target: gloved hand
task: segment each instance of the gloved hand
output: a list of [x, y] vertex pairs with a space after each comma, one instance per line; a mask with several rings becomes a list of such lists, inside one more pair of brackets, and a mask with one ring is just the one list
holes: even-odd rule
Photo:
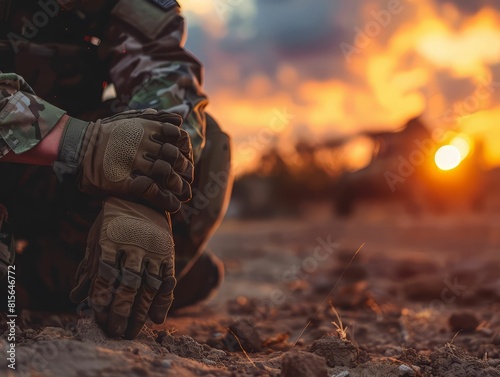
[[117, 337], [123, 336], [132, 340], [140, 331], [148, 316], [154, 323], [161, 324], [165, 319], [173, 299], [173, 292], [176, 282], [174, 275], [174, 246], [168, 214], [158, 212], [148, 207], [114, 198], [109, 198], [105, 202], [101, 211], [88, 236], [86, 254], [77, 271], [77, 285], [69, 295], [74, 302], [80, 302], [88, 297], [97, 322], [109, 335]]
[[180, 208], [181, 203], [191, 199], [191, 184], [193, 180], [193, 155], [189, 137], [186, 131], [181, 129], [182, 120], [180, 116], [166, 112], [150, 109], [138, 111], [129, 111], [91, 123], [85, 122], [65, 116], [67, 123], [61, 143], [58, 160], [54, 165], [55, 174], [75, 174], [79, 172], [78, 183], [82, 191], [94, 195], [108, 195], [135, 201], [139, 200], [165, 211], [174, 212]]

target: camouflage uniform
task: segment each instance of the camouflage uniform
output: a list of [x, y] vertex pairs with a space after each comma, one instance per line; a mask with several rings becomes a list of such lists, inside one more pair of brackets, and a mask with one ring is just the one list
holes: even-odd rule
[[41, 139], [45, 137], [65, 112], [38, 98], [23, 78], [15, 74], [6, 74], [0, 73], [0, 107], [2, 110], [0, 113], [0, 121], [2, 125], [0, 128], [0, 157], [2, 157], [12, 150], [17, 154], [25, 152], [36, 146]]
[[[192, 267], [224, 212], [230, 185], [229, 170], [229, 140], [212, 119], [205, 114], [207, 98], [202, 88], [203, 76], [201, 64], [184, 49], [184, 22], [177, 2], [172, 0], [93, 0], [83, 1], [57, 0], [0, 0], [0, 55], [0, 158], [10, 152], [20, 154], [32, 148], [47, 135], [65, 113], [84, 120], [92, 120], [129, 109], [155, 108], [177, 113], [184, 118], [183, 128], [190, 134], [196, 165], [194, 198], [173, 219], [174, 237], [176, 242], [177, 272], [183, 275]], [[17, 260], [33, 267], [19, 268], [20, 274], [26, 274], [25, 285], [44, 286], [53, 294], [49, 302], [44, 301], [38, 306], [55, 308], [58, 301], [66, 299], [69, 288], [61, 279], [70, 280], [61, 271], [70, 275], [81, 258], [85, 236], [101, 205], [100, 201], [78, 192], [71, 182], [58, 183], [50, 168], [0, 163], [0, 203], [6, 204], [13, 234], [28, 241], [28, 248], [17, 256]], [[196, 206], [197, 194], [216, 185], [219, 193], [209, 206]], [[115, 99], [102, 102], [103, 89], [111, 83], [115, 85], [117, 95]], [[208, 122], [214, 140], [205, 148]], [[65, 261], [59, 269], [56, 265], [60, 260], [69, 261], [70, 269]], [[46, 264], [49, 272], [41, 267]]]

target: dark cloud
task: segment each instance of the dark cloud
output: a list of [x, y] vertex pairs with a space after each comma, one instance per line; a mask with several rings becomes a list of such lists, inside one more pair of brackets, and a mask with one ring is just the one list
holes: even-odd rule
[[240, 73], [244, 78], [256, 73], [263, 73], [273, 78], [281, 64], [285, 63], [295, 68], [303, 79], [329, 79], [343, 72], [344, 57], [339, 46], [342, 41], [351, 41], [353, 32], [335, 21], [340, 18], [350, 26], [355, 24], [357, 8], [330, 0], [316, 0], [312, 2], [301, 0], [256, 0], [256, 13], [250, 20], [237, 18], [237, 13], [230, 21], [228, 35], [221, 41], [211, 41], [199, 26], [191, 30], [188, 46], [207, 64], [207, 71], [217, 64], [215, 56], [211, 57], [204, 47], [207, 44], [214, 46], [233, 60], [238, 62]]
[[469, 78], [460, 78], [453, 77], [449, 71], [439, 71], [435, 73], [436, 84], [439, 89], [441, 94], [445, 96], [449, 101], [451, 103], [459, 102], [468, 97], [474, 94], [476, 89], [477, 91], [478, 83]]
[[[332, 45], [338, 45], [345, 37], [343, 28], [335, 23], [335, 16], [344, 9], [338, 2], [328, 0], [316, 0], [312, 3], [301, 0], [258, 0], [256, 4], [256, 13], [248, 25], [255, 33], [251, 39], [245, 40], [238, 37], [238, 33], [231, 33], [225, 41], [225, 47], [230, 50], [240, 50], [256, 44], [261, 44], [276, 51], [287, 53], [301, 52], [303, 53], [328, 50]], [[235, 18], [229, 26], [236, 31], [241, 25], [241, 20]], [[352, 21], [356, 19], [356, 15], [351, 15]]]
[[[228, 35], [221, 40], [213, 38], [199, 25], [191, 26], [188, 46], [205, 64], [210, 75], [207, 79], [209, 86], [236, 85], [221, 66], [221, 59], [237, 63], [242, 85], [249, 78], [256, 74], [263, 74], [274, 81], [280, 67], [285, 64], [294, 68], [302, 80], [326, 80], [335, 78], [360, 86], [364, 85], [347, 70], [347, 63], [339, 46], [342, 42], [354, 45], [357, 29], [363, 30], [380, 14], [387, 11], [388, 0], [357, 0], [347, 1], [325, 0], [256, 0], [256, 13], [249, 19], [238, 18], [236, 11], [228, 26]], [[393, 35], [402, 23], [418, 14], [418, 4], [401, 0], [402, 11], [391, 16], [390, 22], [383, 27], [373, 42], [383, 46]], [[436, 84], [452, 102], [465, 97], [474, 89], [470, 81], [455, 79], [445, 72], [436, 72]], [[500, 0], [435, 0], [437, 4], [452, 3], [466, 14], [471, 14], [486, 6], [500, 7]], [[398, 69], [404, 70], [424, 63], [416, 52], [412, 51], [400, 58]]]
[[314, 46], [323, 46], [323, 49], [336, 40], [343, 29], [334, 24], [334, 17], [336, 13], [341, 11], [342, 9], [338, 2], [329, 0], [316, 0], [312, 2], [297, 0], [281, 0], [277, 1], [261, 0], [257, 2], [257, 14], [254, 20], [254, 26], [257, 31], [256, 40], [267, 41], [276, 48], [283, 51], [309, 50]]

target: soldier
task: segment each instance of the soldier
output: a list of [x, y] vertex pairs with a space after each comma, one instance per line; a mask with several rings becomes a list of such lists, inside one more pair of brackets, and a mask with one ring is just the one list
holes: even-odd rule
[[[112, 336], [134, 338], [148, 318], [157, 323], [163, 323], [169, 309], [187, 306], [208, 298], [223, 278], [222, 263], [212, 254], [204, 251], [207, 242], [224, 214], [230, 189], [230, 145], [228, 137], [205, 111], [207, 98], [202, 88], [203, 75], [200, 63], [184, 49], [184, 21], [177, 1], [170, 0], [1, 0], [0, 81], [0, 200], [0, 276], [16, 260], [18, 306], [41, 310], [60, 310], [69, 308], [68, 296], [76, 272], [76, 285], [70, 295], [74, 302], [88, 301], [98, 323]], [[103, 101], [103, 89], [112, 83], [116, 89], [117, 98]]]

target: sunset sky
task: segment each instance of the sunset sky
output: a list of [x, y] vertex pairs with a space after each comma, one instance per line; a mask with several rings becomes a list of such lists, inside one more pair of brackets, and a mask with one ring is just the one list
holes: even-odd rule
[[490, 165], [500, 164], [500, 129], [497, 125], [500, 115], [500, 2], [487, 0], [355, 0], [349, 1], [315, 0], [180, 0], [189, 26], [188, 48], [206, 65], [206, 89], [211, 100], [209, 110], [232, 136], [235, 142], [235, 161], [241, 169], [251, 166], [259, 152], [277, 143], [284, 152], [299, 138], [314, 141], [354, 134], [363, 130], [397, 129], [409, 118], [423, 113], [430, 127], [452, 128], [456, 127], [472, 136], [484, 139], [486, 146], [486, 158]]

